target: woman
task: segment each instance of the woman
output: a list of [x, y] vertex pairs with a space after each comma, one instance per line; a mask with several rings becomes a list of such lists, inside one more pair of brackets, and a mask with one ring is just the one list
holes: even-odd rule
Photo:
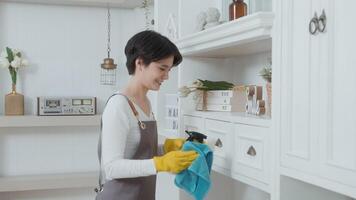
[[156, 124], [150, 103], [146, 93], [150, 90], [158, 91], [162, 83], [168, 79], [168, 75], [172, 67], [176, 66], [182, 61], [182, 57], [174, 44], [165, 37], [153, 31], [143, 31], [133, 36], [128, 42], [125, 48], [125, 52], [127, 60], [126, 64], [128, 72], [131, 77], [126, 87], [109, 98], [102, 117], [103, 122], [102, 133], [102, 152], [103, 164], [107, 181], [104, 186], [101, 196], [102, 200], [155, 200], [156, 173], [163, 171], [174, 173], [178, 173], [190, 166], [193, 161], [197, 157], [197, 153], [193, 151], [185, 152], [179, 151], [183, 143], [182, 139], [176, 139], [166, 140], [163, 146], [157, 146], [157, 131]]

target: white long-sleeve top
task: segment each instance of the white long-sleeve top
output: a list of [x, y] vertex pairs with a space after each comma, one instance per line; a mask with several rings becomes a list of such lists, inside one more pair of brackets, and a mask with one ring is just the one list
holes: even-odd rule
[[[125, 97], [121, 95], [114, 95], [108, 102], [104, 110], [102, 118], [103, 122], [102, 133], [102, 161], [105, 172], [106, 178], [108, 180], [120, 178], [127, 178], [147, 176], [156, 174], [156, 171], [153, 159], [133, 160], [131, 159], [138, 148], [140, 140], [140, 131], [138, 126], [138, 122]], [[148, 117], [142, 110], [142, 109], [133, 102], [136, 109], [139, 114], [139, 119], [142, 121], [147, 121], [154, 120], [154, 117], [152, 113]]]

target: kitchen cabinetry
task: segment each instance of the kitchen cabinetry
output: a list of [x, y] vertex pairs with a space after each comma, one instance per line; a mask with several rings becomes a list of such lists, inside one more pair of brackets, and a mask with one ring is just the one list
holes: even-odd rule
[[[225, 22], [217, 26], [201, 31], [196, 30], [196, 17], [201, 12], [205, 12], [210, 7], [218, 8], [222, 14], [227, 14], [228, 4], [225, 0], [211, 1], [198, 0], [194, 1], [170, 1], [172, 6], [167, 5], [167, 1], [155, 0], [156, 30], [170, 37], [165, 25], [173, 21], [178, 31], [178, 39], [171, 38], [178, 47], [184, 58], [182, 64], [177, 67], [177, 72], [173, 71], [170, 76], [175, 82], [168, 81], [168, 87], [162, 88], [158, 93], [158, 102], [162, 93], [177, 91], [179, 87], [190, 84], [197, 79], [223, 80], [238, 84], [254, 84], [263, 85], [266, 83], [258, 75], [259, 70], [271, 60], [272, 42], [272, 26], [275, 15], [271, 12], [258, 12], [234, 21]], [[196, 111], [194, 99], [190, 96], [179, 101], [179, 133], [184, 136], [184, 130], [194, 130], [204, 133], [210, 138], [219, 138], [223, 146], [215, 149], [214, 155], [213, 170], [230, 178], [234, 179], [263, 191], [268, 195], [271, 191], [271, 181], [270, 176], [272, 169], [269, 155], [269, 141], [274, 136], [270, 134], [271, 118], [267, 116], [257, 116], [234, 112], [204, 112]], [[241, 149], [238, 143], [255, 145], [256, 156], [245, 155], [247, 149]], [[242, 136], [251, 133], [262, 137], [262, 141], [256, 141], [252, 138], [247, 139]], [[245, 199], [238, 194], [236, 198]], [[213, 193], [211, 197], [218, 195]], [[226, 19], [227, 15], [221, 18]], [[226, 191], [232, 193], [234, 191]]]
[[212, 114], [204, 114], [204, 112], [196, 112], [184, 115], [184, 129], [199, 131], [207, 135], [208, 139], [215, 141], [218, 139], [222, 142], [220, 147], [215, 147], [214, 153], [213, 170], [260, 189], [268, 193], [270, 192], [270, 172], [271, 166], [269, 140], [271, 139], [270, 130], [268, 119], [257, 121], [251, 120], [246, 124], [242, 123], [241, 118], [226, 118], [222, 120], [221, 118]]
[[356, 83], [354, 76], [356, 72], [354, 65], [356, 59], [352, 52], [353, 46], [356, 42], [354, 35], [356, 29], [352, 24], [356, 2], [350, 1], [317, 0], [309, 1], [289, 1], [282, 1], [283, 11], [282, 17], [283, 21], [282, 46], [282, 67], [282, 94], [281, 104], [282, 114], [281, 118], [282, 160], [282, 173], [352, 197], [356, 198], [356, 141], [354, 117], [355, 108], [347, 103], [356, 101], [356, 94], [349, 91]]

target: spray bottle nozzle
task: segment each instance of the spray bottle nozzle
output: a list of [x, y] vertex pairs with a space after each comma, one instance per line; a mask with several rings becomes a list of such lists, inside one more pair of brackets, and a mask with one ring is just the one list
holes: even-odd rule
[[185, 130], [185, 131], [189, 136], [186, 140], [186, 141], [190, 141], [194, 142], [193, 141], [201, 143], [203, 143], [205, 138], [206, 140], [207, 138], [207, 136], [201, 133], [195, 131], [191, 131]]

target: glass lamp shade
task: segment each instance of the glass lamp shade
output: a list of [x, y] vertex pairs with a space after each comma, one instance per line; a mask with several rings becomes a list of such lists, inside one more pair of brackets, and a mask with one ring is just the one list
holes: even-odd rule
[[116, 69], [117, 65], [115, 63], [114, 65], [114, 60], [111, 58], [105, 58], [103, 63], [101, 65], [101, 84], [104, 85], [115, 85], [116, 81]]

